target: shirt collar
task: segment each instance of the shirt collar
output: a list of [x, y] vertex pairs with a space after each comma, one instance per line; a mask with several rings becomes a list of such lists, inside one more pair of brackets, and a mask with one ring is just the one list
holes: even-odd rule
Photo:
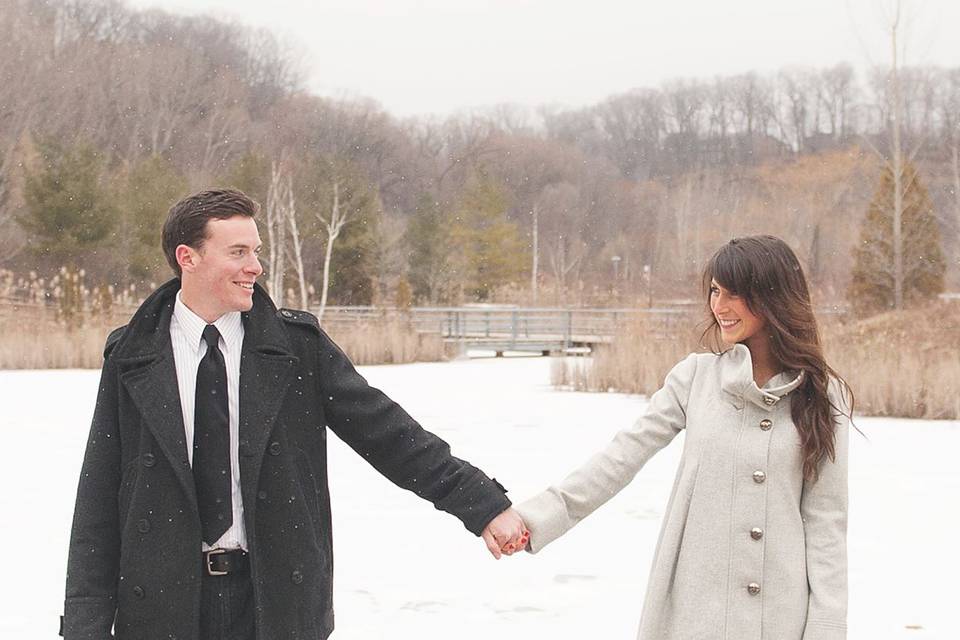
[[[203, 345], [202, 334], [204, 329], [208, 323], [185, 305], [181, 299], [182, 290], [177, 292], [173, 314], [173, 318], [187, 339], [188, 343], [199, 352]], [[238, 310], [224, 314], [212, 323], [217, 328], [221, 335], [221, 343], [227, 352], [242, 345], [243, 330], [241, 314]]]

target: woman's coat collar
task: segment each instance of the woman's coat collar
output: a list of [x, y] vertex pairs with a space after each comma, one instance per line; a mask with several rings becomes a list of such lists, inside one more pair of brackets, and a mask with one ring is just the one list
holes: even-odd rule
[[734, 397], [738, 408], [742, 408], [745, 402], [750, 402], [767, 411], [772, 411], [780, 401], [803, 382], [804, 375], [802, 371], [795, 375], [787, 372], [781, 372], [769, 380], [761, 390], [753, 379], [753, 369], [750, 351], [745, 345], [739, 343], [720, 355], [721, 373], [721, 388]]

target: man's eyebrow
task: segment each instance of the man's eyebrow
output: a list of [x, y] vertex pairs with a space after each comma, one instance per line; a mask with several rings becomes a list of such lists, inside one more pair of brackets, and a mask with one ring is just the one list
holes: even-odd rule
[[[252, 246], [244, 243], [235, 243], [227, 247], [231, 249], [236, 248], [242, 248], [246, 249]], [[254, 247], [254, 249], [260, 249], [262, 246], [262, 244], [259, 244]]]

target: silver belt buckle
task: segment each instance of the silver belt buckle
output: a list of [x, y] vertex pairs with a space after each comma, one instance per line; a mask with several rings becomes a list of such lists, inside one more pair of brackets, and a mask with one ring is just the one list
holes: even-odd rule
[[226, 553], [226, 549], [212, 549], [204, 553], [205, 562], [204, 562], [207, 574], [211, 576], [219, 576], [228, 575], [228, 571], [217, 571], [212, 568], [211, 563], [211, 557], [217, 555]]

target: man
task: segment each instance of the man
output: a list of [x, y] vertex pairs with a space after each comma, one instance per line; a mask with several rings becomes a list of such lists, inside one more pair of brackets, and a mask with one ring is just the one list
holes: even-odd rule
[[108, 336], [100, 388], [80, 479], [70, 545], [62, 635], [69, 640], [120, 639], [235, 640], [324, 639], [333, 631], [331, 518], [326, 469], [327, 426], [391, 481], [461, 519], [467, 529], [483, 538], [494, 557], [524, 541], [522, 523], [500, 485], [469, 464], [452, 456], [447, 443], [425, 430], [385, 395], [368, 385], [308, 312], [277, 309], [258, 284], [260, 239], [254, 218], [258, 205], [236, 190], [213, 190], [189, 196], [171, 208], [162, 233], [165, 256], [178, 277], [157, 289], [140, 307], [127, 325]]

